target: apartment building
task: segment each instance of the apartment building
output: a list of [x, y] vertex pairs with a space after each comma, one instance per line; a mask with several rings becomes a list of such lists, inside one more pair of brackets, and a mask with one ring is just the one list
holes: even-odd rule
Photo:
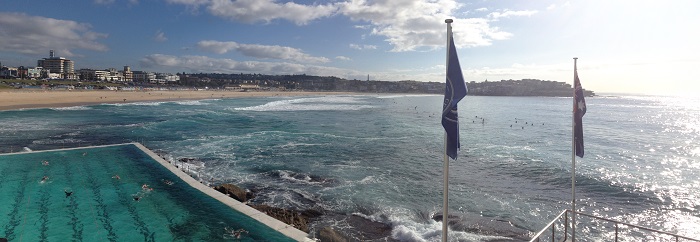
[[53, 50], [50, 50], [50, 54], [49, 58], [45, 58], [37, 61], [37, 66], [47, 70], [52, 73], [56, 73], [60, 74], [60, 78], [65, 79], [75, 79], [78, 77], [74, 71], [74, 62], [70, 60], [63, 57], [56, 57]]

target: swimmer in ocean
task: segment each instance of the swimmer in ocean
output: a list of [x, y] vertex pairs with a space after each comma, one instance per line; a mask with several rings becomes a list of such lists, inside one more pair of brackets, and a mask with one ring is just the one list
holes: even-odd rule
[[70, 191], [64, 190], [64, 192], [66, 196], [66, 198], [72, 195], [74, 193], [72, 191], [68, 192]]

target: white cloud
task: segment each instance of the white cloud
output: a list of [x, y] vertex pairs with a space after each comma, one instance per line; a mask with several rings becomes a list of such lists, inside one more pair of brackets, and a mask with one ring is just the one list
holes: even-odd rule
[[141, 65], [147, 68], [154, 67], [161, 67], [177, 69], [186, 69], [192, 72], [236, 73], [241, 72], [251, 72], [282, 75], [287, 74], [305, 74], [323, 76], [335, 76], [343, 78], [346, 77], [360, 75], [360, 73], [356, 71], [338, 68], [313, 65], [307, 65], [294, 63], [280, 62], [238, 61], [231, 59], [225, 59], [213, 58], [205, 56], [177, 56], [158, 54], [154, 54], [144, 57], [141, 61]]
[[556, 8], [557, 7], [556, 4], [552, 4], [550, 5], [545, 9], [549, 10], [552, 10]]
[[376, 45], [363, 45], [353, 44], [349, 44], [349, 47], [353, 49], [360, 50], [374, 50], [378, 48]]
[[[387, 42], [393, 46], [392, 51], [412, 51], [422, 49], [434, 49], [443, 48], [446, 37], [444, 19], [451, 18], [455, 20], [453, 26], [456, 44], [459, 48], [490, 45], [495, 40], [500, 40], [510, 38], [511, 34], [491, 25], [491, 22], [504, 17], [514, 16], [533, 15], [535, 11], [509, 11], [492, 13], [490, 18], [471, 18], [461, 19], [454, 16], [453, 12], [464, 6], [456, 0], [432, 0], [428, 1], [410, 0], [390, 0], [375, 1], [359, 0], [348, 0], [323, 4], [304, 5], [289, 1], [282, 3], [277, 0], [165, 0], [170, 3], [181, 4], [196, 8], [203, 6], [212, 15], [238, 22], [251, 23], [268, 23], [274, 20], [280, 19], [292, 22], [298, 25], [304, 25], [317, 19], [337, 15], [345, 15], [353, 21], [362, 23], [353, 27], [360, 29], [367, 29], [370, 34], [384, 37]], [[480, 8], [476, 11], [489, 11], [485, 8]]]
[[7, 51], [28, 54], [39, 54], [46, 53], [51, 49], [55, 50], [61, 55], [70, 57], [76, 55], [72, 52], [77, 49], [82, 49], [98, 51], [105, 51], [109, 49], [103, 44], [96, 41], [100, 39], [106, 38], [108, 34], [93, 32], [90, 25], [73, 21], [56, 19], [37, 16], [31, 16], [20, 13], [0, 13], [0, 51]]
[[539, 11], [533, 10], [523, 10], [519, 11], [507, 10], [507, 9], [501, 12], [493, 12], [489, 14], [488, 13], [488, 17], [494, 20], [497, 20], [501, 18], [504, 18], [516, 16], [531, 16], [537, 13]]
[[480, 12], [488, 11], [488, 8], [483, 7], [481, 8], [475, 9], [475, 11]]
[[158, 30], [155, 35], [154, 38], [155, 41], [158, 42], [164, 42], [168, 40], [164, 33], [160, 30]]
[[233, 50], [237, 51], [247, 56], [266, 59], [278, 59], [289, 60], [298, 62], [321, 63], [325, 63], [331, 61], [327, 58], [323, 57], [316, 57], [305, 53], [301, 50], [296, 48], [274, 45], [241, 44], [236, 42], [228, 41], [230, 42], [225, 42], [208, 40], [198, 42], [197, 47], [203, 50], [219, 54], [223, 54]]
[[336, 56], [335, 58], [339, 60], [346, 61], [350, 61], [351, 59], [351, 58], [343, 56]]
[[509, 33], [501, 31], [496, 27], [490, 26], [487, 19], [474, 18], [462, 19], [453, 16], [453, 12], [459, 9], [463, 5], [454, 0], [417, 1], [411, 0], [382, 1], [368, 2], [363, 0], [350, 0], [341, 4], [339, 12], [347, 16], [352, 20], [371, 23], [372, 27], [371, 33], [374, 35], [383, 36], [393, 47], [392, 51], [412, 51], [421, 48], [435, 49], [444, 47], [446, 35], [444, 19], [450, 18], [454, 19], [453, 30], [454, 34], [457, 47], [465, 47], [490, 45], [492, 41], [510, 37]]
[[326, 17], [331, 15], [337, 11], [335, 4], [319, 5], [305, 5], [292, 2], [278, 3], [272, 0], [212, 0], [209, 4], [207, 9], [213, 15], [235, 21], [250, 23], [263, 22], [268, 23], [275, 19], [284, 19], [299, 25], [303, 25], [307, 24], [311, 21], [322, 17]]

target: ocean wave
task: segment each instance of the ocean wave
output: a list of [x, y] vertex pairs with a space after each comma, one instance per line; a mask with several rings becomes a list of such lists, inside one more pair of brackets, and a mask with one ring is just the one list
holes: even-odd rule
[[9, 119], [11, 120], [6, 119], [0, 120], [1, 125], [0, 126], [0, 131], [36, 131], [49, 130], [53, 130], [56, 124], [48, 120], [37, 119], [31, 118], [33, 119]]
[[192, 106], [196, 106], [209, 105], [211, 104], [206, 101], [218, 100], [216, 99], [207, 99], [203, 100], [193, 100], [179, 101], [175, 101], [173, 102], [179, 105]]
[[65, 139], [50, 139], [36, 140], [32, 141], [32, 144], [41, 145], [61, 144], [69, 144], [80, 143], [85, 142], [85, 141], [81, 139], [67, 138]]
[[438, 96], [442, 96], [444, 95], [434, 94], [404, 94], [400, 95], [380, 95], [376, 96], [376, 98], [385, 99], [397, 98], [410, 97], [423, 97]]
[[51, 110], [60, 111], [77, 111], [88, 110], [92, 110], [92, 108], [91, 107], [83, 106], [72, 106], [70, 107], [64, 107], [50, 108]]
[[120, 103], [105, 103], [100, 105], [111, 106], [119, 106], [117, 107], [126, 106], [158, 106], [165, 103], [169, 103], [167, 102], [159, 101], [156, 101], [152, 102], [140, 102]]
[[233, 108], [233, 110], [240, 111], [318, 111], [341, 110], [358, 110], [374, 108], [374, 106], [368, 104], [361, 96], [326, 96], [322, 97], [301, 98], [280, 100], [269, 102], [265, 104], [256, 106]]
[[320, 185], [333, 183], [336, 181], [333, 179], [320, 177], [320, 176], [303, 173], [299, 173], [287, 170], [275, 170], [270, 172], [271, 175], [295, 183], [301, 183], [309, 185]]

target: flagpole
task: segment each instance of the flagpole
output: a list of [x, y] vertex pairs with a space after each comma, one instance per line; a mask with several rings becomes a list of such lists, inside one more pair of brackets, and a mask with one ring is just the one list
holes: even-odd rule
[[[448, 193], [449, 171], [449, 158], [447, 154], [447, 132], [445, 132], [444, 139], [444, 146], [443, 177], [443, 205], [442, 228], [442, 242], [448, 242], [448, 210], [449, 212], [448, 203], [449, 198]], [[445, 19], [445, 23], [447, 24], [447, 34], [446, 57], [446, 71], [449, 67], [449, 61], [450, 41], [452, 33], [451, 27], [452, 19]]]
[[[575, 140], [575, 120], [576, 110], [572, 108], [572, 173], [571, 171], [572, 177], [571, 176], [572, 186], [572, 242], [575, 242], [576, 234], [575, 224], [576, 222], [576, 213], [575, 180], [575, 174], [576, 162], [575, 155], [576, 151]], [[575, 95], [576, 89], [575, 82], [574, 84], [573, 107], [576, 108], [576, 100]], [[576, 77], [576, 63], [578, 58], [574, 56], [574, 69], [575, 73], [574, 80]]]

